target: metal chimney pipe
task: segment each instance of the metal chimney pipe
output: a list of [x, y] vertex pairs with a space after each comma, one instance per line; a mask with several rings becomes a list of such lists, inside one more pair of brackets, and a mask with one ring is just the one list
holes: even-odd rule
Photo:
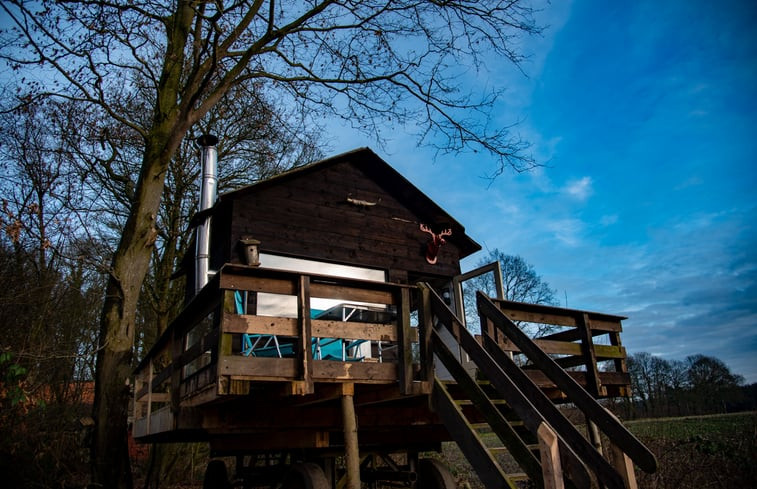
[[[217, 193], [217, 149], [218, 137], [211, 135], [202, 135], [196, 140], [201, 149], [201, 156], [202, 176], [200, 192], [199, 213], [209, 209], [215, 204]], [[208, 215], [197, 227], [195, 265], [195, 295], [207, 284], [209, 277], [210, 245], [210, 229], [211, 219]]]

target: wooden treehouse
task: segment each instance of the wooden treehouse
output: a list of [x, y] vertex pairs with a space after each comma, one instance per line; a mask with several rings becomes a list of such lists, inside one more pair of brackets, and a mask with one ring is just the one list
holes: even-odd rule
[[[449, 489], [457, 486], [440, 461], [422, 455], [440, 450], [442, 441], [455, 441], [486, 487], [635, 487], [633, 464], [650, 473], [656, 469], [655, 457], [597, 400], [629, 394], [629, 379], [620, 338], [622, 316], [512, 302], [477, 293], [478, 325], [464, 324], [462, 283], [480, 273], [499, 273], [498, 264], [461, 275], [459, 261], [481, 248], [458, 222], [367, 148], [309, 165], [224, 195], [199, 212], [195, 223], [210, 232], [198, 238], [197, 267], [185, 267], [188, 290], [198, 289], [136, 369], [134, 435], [141, 442], [208, 441], [213, 455], [237, 457], [233, 468], [216, 459], [207, 467], [205, 487], [358, 488], [360, 484]], [[518, 326], [524, 322], [554, 325], [551, 334], [531, 339]], [[584, 416], [580, 430], [563, 415], [562, 403], [572, 403]], [[205, 150], [204, 162], [214, 166], [213, 140]]]

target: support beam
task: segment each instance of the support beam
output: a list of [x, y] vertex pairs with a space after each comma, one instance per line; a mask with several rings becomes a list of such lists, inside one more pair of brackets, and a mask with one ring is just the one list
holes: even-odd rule
[[342, 407], [344, 439], [345, 443], [345, 460], [347, 481], [344, 489], [360, 489], [361, 484], [360, 477], [360, 461], [357, 428], [357, 419], [354, 404], [354, 384], [348, 383], [344, 383], [341, 400]]

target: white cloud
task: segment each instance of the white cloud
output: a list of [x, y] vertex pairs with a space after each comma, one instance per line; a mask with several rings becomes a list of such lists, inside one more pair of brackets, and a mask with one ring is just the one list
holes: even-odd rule
[[579, 179], [570, 181], [563, 187], [562, 192], [580, 201], [586, 201], [593, 193], [593, 182], [592, 177], [586, 176]]

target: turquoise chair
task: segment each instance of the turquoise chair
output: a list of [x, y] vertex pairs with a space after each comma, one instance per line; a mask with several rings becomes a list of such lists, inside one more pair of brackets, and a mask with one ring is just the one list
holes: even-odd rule
[[[241, 351], [244, 356], [281, 358], [294, 356], [294, 343], [280, 343], [276, 335], [264, 334], [254, 334], [242, 333], [242, 347]], [[364, 357], [351, 355], [348, 353], [368, 340], [354, 340], [350, 341], [339, 338], [319, 338], [313, 337], [311, 343], [313, 358], [319, 360], [348, 361], [362, 361]], [[235, 310], [237, 314], [246, 314], [246, 292], [235, 291]], [[321, 310], [313, 310], [310, 314], [315, 318], [322, 314]]]

